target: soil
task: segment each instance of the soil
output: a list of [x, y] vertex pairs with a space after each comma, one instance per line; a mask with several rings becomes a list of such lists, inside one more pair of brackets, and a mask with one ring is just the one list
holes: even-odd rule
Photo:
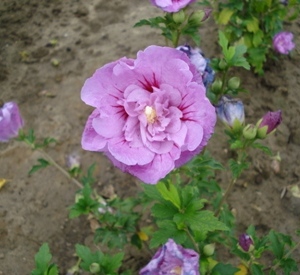
[[[14, 101], [18, 103], [26, 123], [25, 129], [33, 128], [38, 138], [54, 137], [59, 143], [46, 150], [58, 163], [65, 167], [67, 156], [74, 153], [80, 154], [83, 170], [93, 163], [97, 163], [95, 174], [99, 189], [104, 192], [114, 192], [122, 197], [135, 194], [139, 188], [137, 180], [113, 167], [105, 157], [99, 154], [82, 151], [80, 144], [82, 130], [91, 109], [80, 100], [80, 90], [85, 80], [98, 68], [123, 56], [136, 57], [136, 52], [152, 44], [164, 45], [164, 41], [156, 30], [145, 28], [131, 28], [140, 19], [160, 15], [160, 10], [150, 6], [149, 1], [95, 0], [86, 1], [80, 0], [1, 0], [0, 7], [0, 96], [3, 101]], [[238, 71], [242, 78], [242, 84], [250, 93], [242, 95], [245, 105], [247, 122], [256, 123], [267, 111], [281, 109], [283, 113], [283, 121], [275, 134], [263, 142], [275, 152], [279, 152], [282, 160], [279, 165], [262, 153], [252, 152], [252, 168], [243, 174], [234, 189], [228, 200], [230, 207], [235, 210], [238, 222], [237, 233], [241, 233], [251, 224], [255, 225], [260, 234], [265, 234], [272, 228], [283, 233], [295, 236], [295, 230], [300, 229], [300, 199], [292, 196], [290, 192], [284, 192], [290, 185], [300, 184], [300, 92], [300, 54], [300, 21], [290, 24], [285, 24], [285, 29], [294, 33], [297, 47], [293, 55], [267, 64], [264, 76], [259, 77], [242, 69]], [[68, 208], [74, 201], [74, 194], [78, 188], [53, 167], [48, 168], [29, 177], [28, 172], [42, 155], [15, 141], [0, 144], [0, 177], [9, 180], [0, 191], [0, 275], [19, 275], [30, 274], [34, 266], [34, 256], [42, 243], [48, 242], [55, 261], [59, 266], [61, 274], [65, 274], [70, 267], [75, 264], [74, 249], [75, 243], [92, 245], [93, 234], [86, 218], [68, 219]], [[210, 59], [218, 54], [217, 28], [212, 22], [203, 26], [201, 48]], [[223, 163], [228, 159], [228, 151], [222, 125], [218, 123], [215, 134], [208, 147], [214, 157]], [[128, 265], [136, 270], [145, 264], [145, 258], [134, 250], [128, 259]], [[300, 258], [299, 250], [295, 252], [296, 257]], [[227, 174], [221, 175], [223, 179], [227, 178]], [[226, 179], [222, 187], [226, 187]]]

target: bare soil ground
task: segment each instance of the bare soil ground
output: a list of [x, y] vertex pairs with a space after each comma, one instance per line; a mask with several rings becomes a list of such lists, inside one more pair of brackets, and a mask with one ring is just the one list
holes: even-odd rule
[[[115, 0], [63, 0], [2, 0], [0, 4], [0, 98], [5, 101], [16, 101], [19, 105], [26, 124], [25, 129], [33, 128], [38, 136], [42, 138], [50, 136], [58, 139], [58, 144], [48, 149], [49, 154], [64, 167], [68, 155], [74, 152], [80, 154], [84, 169], [94, 162], [98, 164], [95, 173], [100, 191], [112, 190], [120, 196], [134, 195], [138, 189], [136, 179], [117, 170], [102, 155], [83, 151], [80, 145], [81, 134], [87, 117], [91, 111], [80, 99], [80, 91], [85, 79], [91, 75], [95, 69], [122, 56], [135, 57], [137, 51], [151, 44], [163, 45], [164, 41], [156, 31], [145, 28], [132, 28], [133, 24], [141, 19], [162, 14], [159, 10], [151, 7], [147, 0], [133, 0], [129, 1]], [[268, 62], [264, 76], [259, 77], [250, 72], [239, 71], [242, 77], [244, 86], [251, 93], [242, 95], [245, 103], [247, 122], [256, 122], [266, 111], [281, 109], [283, 113], [283, 121], [275, 135], [264, 142], [281, 155], [280, 171], [276, 173], [272, 167], [272, 159], [256, 151], [252, 155], [252, 169], [243, 174], [229, 199], [229, 205], [237, 211], [238, 234], [253, 223], [262, 235], [272, 228], [283, 233], [294, 235], [295, 230], [300, 229], [300, 199], [291, 196], [289, 192], [281, 198], [282, 190], [293, 184], [300, 184], [300, 55], [300, 21], [285, 26], [287, 30], [294, 32], [297, 47], [292, 58], [284, 58], [277, 62]], [[74, 201], [74, 194], [78, 188], [52, 167], [28, 177], [28, 172], [40, 156], [40, 152], [34, 152], [16, 142], [0, 144], [0, 177], [10, 180], [0, 191], [0, 275], [20, 275], [29, 274], [34, 267], [34, 256], [42, 243], [48, 242], [55, 261], [60, 267], [61, 274], [66, 274], [67, 269], [75, 263], [74, 248], [75, 243], [91, 244], [93, 235], [88, 222], [85, 218], [68, 220], [68, 208]], [[217, 27], [211, 22], [202, 28], [202, 49], [210, 59], [219, 53], [216, 34]], [[210, 143], [209, 148], [213, 156], [224, 163], [229, 156], [222, 127], [219, 123], [215, 134]], [[142, 256], [133, 258], [129, 255], [128, 265], [138, 269], [143, 261]], [[54, 46], [49, 42], [54, 38], [59, 42]], [[52, 66], [58, 60], [59, 66]], [[219, 175], [224, 179], [227, 175]]]

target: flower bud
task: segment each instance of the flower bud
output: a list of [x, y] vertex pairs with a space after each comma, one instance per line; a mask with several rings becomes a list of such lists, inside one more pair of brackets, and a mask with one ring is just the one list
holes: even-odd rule
[[190, 15], [190, 16], [188, 20], [190, 24], [191, 23], [197, 25], [198, 25], [206, 19], [205, 17], [206, 17], [205, 11], [201, 10], [199, 10], [194, 12]]
[[12, 102], [8, 102], [4, 104], [3, 105], [3, 101], [0, 106], [0, 142], [6, 142], [10, 139], [18, 136], [18, 134], [19, 130], [23, 127], [24, 123], [19, 111], [19, 109], [16, 103]]
[[278, 126], [281, 122], [282, 120], [281, 111], [279, 110], [275, 112], [268, 112], [264, 115], [262, 119], [258, 121], [257, 126], [258, 130], [257, 131], [257, 137], [261, 139], [263, 139], [268, 135], [275, 131]]
[[238, 77], [233, 77], [229, 79], [228, 83], [228, 87], [233, 90], [235, 90], [239, 88], [240, 84], [240, 78]]
[[220, 70], [225, 70], [227, 67], [227, 62], [223, 59], [222, 58], [218, 65]]
[[184, 10], [181, 10], [177, 12], [172, 14], [174, 22], [180, 24], [184, 22], [185, 20], [185, 14]]
[[256, 126], [252, 124], [248, 124], [243, 130], [243, 135], [245, 138], [246, 139], [250, 140], [255, 138], [257, 133], [257, 128]]
[[217, 115], [219, 118], [223, 123], [231, 128], [236, 131], [239, 131], [241, 128], [245, 118], [244, 110], [244, 106], [241, 100], [237, 99], [234, 99], [230, 97], [225, 95], [226, 96], [222, 96], [218, 103], [216, 107], [216, 111]]
[[95, 274], [99, 272], [100, 270], [101, 269], [99, 264], [97, 263], [92, 263], [89, 268], [90, 272], [93, 274]]
[[209, 244], [205, 245], [203, 249], [203, 253], [207, 256], [212, 256], [214, 254], [215, 248], [215, 244], [213, 243], [214, 244]]
[[214, 93], [218, 94], [221, 90], [222, 86], [222, 81], [220, 79], [216, 79], [213, 83], [211, 87], [211, 89]]
[[249, 235], [244, 233], [239, 236], [239, 242], [238, 242], [241, 249], [245, 252], [249, 252], [253, 251], [254, 247], [254, 243], [252, 237]]

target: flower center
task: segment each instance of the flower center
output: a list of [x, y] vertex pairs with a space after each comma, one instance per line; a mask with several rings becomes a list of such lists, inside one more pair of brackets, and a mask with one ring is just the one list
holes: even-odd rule
[[157, 115], [156, 117], [156, 112], [154, 108], [150, 106], [146, 106], [146, 109], [145, 107], [144, 112], [146, 116], [148, 123], [152, 124], [156, 121]]
[[182, 268], [179, 266], [177, 266], [171, 270], [171, 274], [181, 275], [182, 273]]

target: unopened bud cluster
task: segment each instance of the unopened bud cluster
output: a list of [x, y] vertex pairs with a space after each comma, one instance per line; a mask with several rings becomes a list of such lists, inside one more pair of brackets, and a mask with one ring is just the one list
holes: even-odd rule
[[[221, 97], [221, 98], [216, 106], [216, 112], [219, 118], [231, 131], [236, 133], [238, 132], [242, 133], [243, 137], [248, 140], [263, 139], [274, 132], [282, 120], [282, 116], [280, 110], [273, 112], [268, 112], [255, 124], [257, 125], [252, 124], [244, 125], [245, 121], [245, 117], [244, 106], [241, 100], [232, 98], [226, 95]], [[239, 85], [233, 77], [231, 85], [235, 86]], [[212, 87], [215, 85], [216, 81], [215, 81]]]

